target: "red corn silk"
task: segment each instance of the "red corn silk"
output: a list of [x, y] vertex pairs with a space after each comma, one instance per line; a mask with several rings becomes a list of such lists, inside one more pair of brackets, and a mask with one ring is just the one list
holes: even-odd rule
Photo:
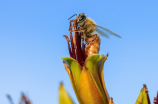
[[[70, 56], [71, 57], [75, 59], [81, 66], [82, 67], [84, 63], [86, 58], [85, 49], [84, 39], [82, 39], [82, 44], [81, 41], [81, 35], [83, 35], [83, 33], [77, 30], [77, 21], [74, 20], [74, 25], [75, 23], [74, 28], [74, 32], [75, 38], [73, 38], [72, 33], [72, 29], [69, 29], [70, 33], [70, 40], [68, 36], [64, 35], [64, 36], [66, 39], [68, 44], [68, 48]], [[73, 39], [74, 41], [75, 39], [76, 47], [75, 46]], [[71, 23], [70, 26], [71, 28]], [[69, 45], [71, 44], [71, 46]], [[70, 44], [69, 43], [70, 41]]]
[[72, 50], [72, 55], [75, 60], [76, 58], [75, 51], [73, 39], [72, 34], [72, 32], [70, 32], [70, 38]]

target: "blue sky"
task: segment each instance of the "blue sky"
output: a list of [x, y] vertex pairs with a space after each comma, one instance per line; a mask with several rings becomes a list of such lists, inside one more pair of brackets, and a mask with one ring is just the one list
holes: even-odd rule
[[109, 56], [104, 66], [104, 70], [105, 82], [110, 96], [112, 96], [116, 104], [134, 104], [144, 83], [147, 85], [152, 103], [153, 101], [153, 97], [155, 97], [158, 89], [157, 77], [158, 71], [158, 32], [158, 0], [125, 0], [109, 0], [95, 1], [91, 0], [87, 1], [82, 0], [78, 1], [58, 0], [37, 0], [1, 0], [0, 3], [0, 74], [0, 104], [9, 104], [5, 94], [10, 94], [16, 104], [18, 104], [20, 97], [20, 93], [22, 92], [26, 93], [34, 104], [58, 104], [58, 86], [62, 80], [67, 90], [75, 102], [78, 103], [72, 88], [70, 80], [66, 71], [64, 68], [61, 58], [69, 55], [66, 41], [63, 35], [69, 35], [68, 26], [69, 28], [69, 22], [67, 19], [74, 14], [84, 13], [89, 17], [90, 17], [99, 25], [105, 27], [122, 36], [121, 40], [114, 36], [110, 36], [110, 40], [101, 36], [101, 47], [100, 54], [105, 54], [109, 53]]

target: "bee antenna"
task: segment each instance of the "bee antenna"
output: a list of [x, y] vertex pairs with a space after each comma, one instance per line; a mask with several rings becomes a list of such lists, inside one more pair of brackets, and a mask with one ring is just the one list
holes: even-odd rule
[[77, 14], [75, 14], [68, 19], [68, 20], [72, 18], [72, 17], [76, 15], [77, 17]]

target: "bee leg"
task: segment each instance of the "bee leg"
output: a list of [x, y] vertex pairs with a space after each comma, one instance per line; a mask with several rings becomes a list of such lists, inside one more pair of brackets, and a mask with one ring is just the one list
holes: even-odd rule
[[71, 23], [70, 23], [69, 27], [69, 31], [72, 32], [73, 27]]
[[[71, 33], [73, 31], [73, 27], [75, 27], [76, 25], [77, 20], [75, 19], [70, 21], [69, 30]], [[72, 27], [72, 24], [70, 23], [74, 22], [75, 24], [74, 23]]]
[[81, 40], [84, 41], [84, 37], [85, 35], [84, 31], [81, 31]]
[[94, 36], [90, 41], [85, 44], [85, 47], [87, 47], [91, 46], [97, 37], [97, 34], [94, 34]]
[[86, 47], [90, 47], [92, 44], [91, 40], [90, 42], [86, 43], [85, 46]]
[[79, 27], [80, 30], [84, 30], [84, 31], [88, 28], [83, 27]]

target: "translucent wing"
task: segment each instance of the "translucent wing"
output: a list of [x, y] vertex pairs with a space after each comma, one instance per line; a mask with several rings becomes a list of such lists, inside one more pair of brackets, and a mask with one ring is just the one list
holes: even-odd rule
[[[105, 28], [95, 24], [92, 24], [96, 26], [96, 31], [102, 35], [106, 37], [109, 37], [110, 34], [114, 35], [120, 38], [122, 37], [117, 34]], [[106, 31], [104, 32], [97, 28], [102, 28], [102, 29]]]
[[96, 31], [100, 34], [108, 38], [110, 37], [104, 32], [97, 28], [96, 27]]

